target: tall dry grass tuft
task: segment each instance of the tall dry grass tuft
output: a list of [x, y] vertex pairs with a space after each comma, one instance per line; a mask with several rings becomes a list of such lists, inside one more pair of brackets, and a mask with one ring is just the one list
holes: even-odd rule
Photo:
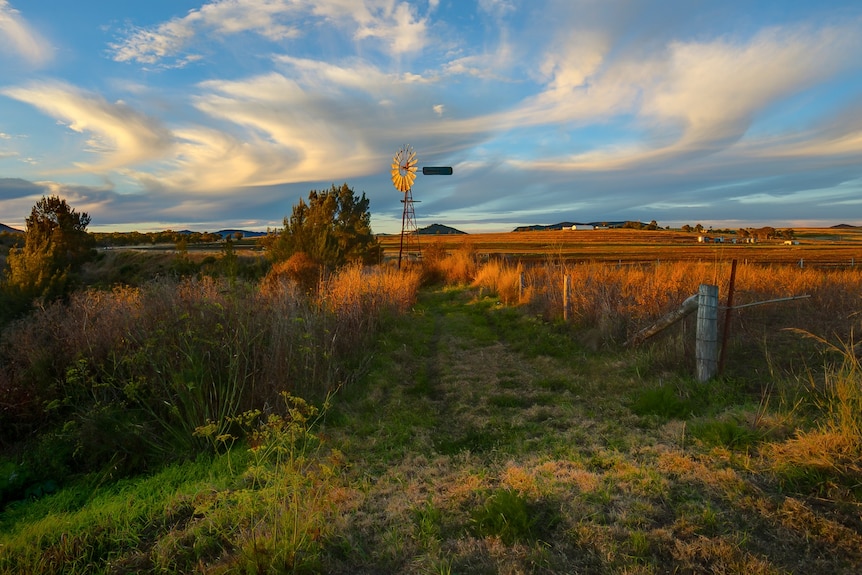
[[432, 242], [423, 250], [423, 259], [422, 264], [424, 283], [435, 283], [442, 282], [452, 285], [464, 285], [472, 282], [478, 269], [475, 250], [469, 240], [465, 240], [460, 248], [449, 252], [439, 244]]
[[327, 280], [320, 291], [319, 300], [321, 309], [333, 315], [336, 322], [336, 331], [334, 337], [341, 337], [349, 345], [355, 344], [355, 335], [363, 333], [367, 333], [376, 328], [378, 320], [383, 316], [403, 313], [415, 302], [421, 280], [421, 272], [415, 269], [399, 270], [393, 268], [375, 267], [364, 267], [356, 265], [343, 268]]
[[473, 287], [480, 287], [496, 294], [504, 304], [510, 305], [520, 303], [521, 293], [521, 274], [524, 268], [519, 264], [513, 265], [497, 260], [492, 260], [479, 268], [472, 283]]
[[832, 483], [822, 477], [837, 477], [842, 484], [858, 487], [862, 482], [862, 366], [852, 343], [832, 344], [819, 337], [814, 338], [826, 345], [828, 352], [840, 354], [841, 362], [827, 369], [820, 384], [813, 380], [809, 383], [810, 393], [818, 413], [817, 426], [811, 430], [799, 430], [795, 437], [785, 442], [769, 445], [766, 450], [772, 466], [783, 476], [789, 476], [793, 479], [813, 475], [815, 484]]

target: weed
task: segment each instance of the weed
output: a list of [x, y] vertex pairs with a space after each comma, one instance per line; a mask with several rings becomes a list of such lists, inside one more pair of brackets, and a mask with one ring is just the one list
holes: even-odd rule
[[692, 402], [684, 398], [679, 397], [671, 386], [664, 385], [659, 387], [644, 389], [637, 394], [631, 406], [633, 412], [642, 416], [653, 415], [665, 419], [685, 419], [690, 416], [693, 410]]
[[733, 449], [745, 449], [757, 442], [760, 438], [760, 434], [746, 425], [732, 419], [711, 419], [709, 420], [692, 422], [688, 428], [691, 435], [700, 440], [706, 445], [714, 447], [718, 446]]
[[471, 519], [472, 529], [477, 536], [496, 536], [509, 545], [521, 540], [527, 540], [533, 536], [533, 531], [538, 518], [531, 515], [528, 503], [524, 497], [516, 491], [511, 489], [501, 489], [489, 495], [481, 506], [473, 511]]
[[559, 513], [555, 510], [550, 502], [530, 500], [520, 491], [510, 488], [501, 488], [495, 490], [487, 496], [481, 505], [472, 511], [470, 519], [470, 528], [475, 535], [482, 537], [498, 537], [505, 545], [512, 545], [517, 542], [534, 541], [548, 537], [560, 521]]
[[414, 530], [416, 539], [423, 548], [430, 549], [439, 545], [439, 541], [442, 535], [441, 530], [442, 514], [439, 508], [433, 505], [432, 501], [428, 500], [424, 504], [413, 511]]

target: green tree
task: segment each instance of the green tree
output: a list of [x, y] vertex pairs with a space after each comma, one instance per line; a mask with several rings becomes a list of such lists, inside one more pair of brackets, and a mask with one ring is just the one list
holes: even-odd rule
[[27, 219], [23, 247], [10, 249], [3, 286], [5, 294], [21, 301], [28, 301], [38, 297], [53, 298], [67, 294], [77, 278], [77, 273], [83, 264], [92, 258], [94, 241], [86, 229], [90, 222], [90, 216], [84, 212], [80, 213], [71, 208], [65, 200], [55, 196], [42, 198], [33, 208], [31, 214]]
[[346, 183], [339, 187], [333, 185], [329, 191], [310, 191], [307, 203], [302, 199], [294, 206], [290, 217], [284, 219], [284, 228], [277, 234], [270, 234], [264, 240], [270, 259], [275, 262], [286, 260], [296, 253], [306, 253], [315, 263], [332, 268], [351, 262], [371, 263], [378, 260], [380, 247], [371, 230], [370, 221], [369, 202], [364, 193], [358, 197]]

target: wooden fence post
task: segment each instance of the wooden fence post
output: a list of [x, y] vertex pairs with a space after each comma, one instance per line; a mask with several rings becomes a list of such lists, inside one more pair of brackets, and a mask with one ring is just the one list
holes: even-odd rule
[[518, 301], [519, 303], [523, 301], [525, 289], [525, 272], [521, 271], [519, 275], [519, 292]]
[[718, 286], [701, 284], [698, 293], [697, 324], [696, 343], [696, 360], [697, 378], [699, 382], [704, 383], [715, 375], [718, 363]]

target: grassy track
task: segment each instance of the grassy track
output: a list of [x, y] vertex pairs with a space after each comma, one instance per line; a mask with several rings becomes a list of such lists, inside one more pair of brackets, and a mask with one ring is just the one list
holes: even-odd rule
[[468, 290], [446, 290], [425, 294], [411, 317], [403, 319], [380, 340], [373, 369], [364, 385], [347, 391], [335, 413], [344, 424], [328, 431], [350, 463], [348, 488], [334, 522], [324, 564], [331, 573], [856, 573], [862, 566], [862, 529], [856, 504], [832, 505], [826, 499], [795, 494], [790, 484], [771, 473], [757, 455], [759, 443], [782, 433], [780, 413], [766, 414], [744, 390], [724, 389], [719, 383], [701, 390], [687, 382], [662, 388], [637, 376], [638, 357], [585, 351], [561, 328], [544, 325], [491, 299], [476, 301]]

